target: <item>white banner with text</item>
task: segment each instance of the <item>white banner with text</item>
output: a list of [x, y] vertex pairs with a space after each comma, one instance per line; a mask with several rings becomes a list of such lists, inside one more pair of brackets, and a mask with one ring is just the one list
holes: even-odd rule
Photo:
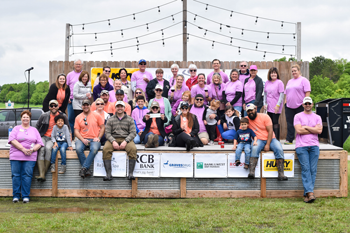
[[[263, 160], [262, 167], [262, 177], [267, 178], [271, 178], [278, 177], [278, 171], [276, 162], [275, 157], [273, 153], [262, 153], [262, 162]], [[288, 177], [294, 177], [294, 153], [284, 153], [284, 175]]]
[[[112, 176], [115, 177], [126, 177], [127, 161], [127, 156], [125, 152], [123, 153], [117, 152], [113, 152], [111, 166], [112, 164]], [[106, 173], [102, 157], [102, 152], [98, 152], [95, 157], [94, 160], [94, 167], [93, 176], [99, 177], [103, 177], [106, 176]]]
[[191, 153], [168, 153], [166, 154], [162, 154], [161, 157], [161, 177], [193, 177], [193, 154]]
[[149, 153], [145, 152], [143, 153], [137, 153], [136, 166], [135, 164], [134, 175], [136, 177], [159, 177], [160, 175], [160, 161], [161, 153]]
[[227, 176], [227, 154], [195, 154], [195, 177], [198, 178], [226, 178]]
[[[235, 154], [233, 153], [228, 154], [228, 177], [243, 177], [247, 178], [249, 173], [249, 169], [244, 169], [245, 161], [245, 154], [243, 151], [241, 154], [240, 160], [241, 164], [238, 166], [235, 165]], [[259, 157], [255, 171], [255, 176], [256, 178], [260, 178], [260, 159]]]

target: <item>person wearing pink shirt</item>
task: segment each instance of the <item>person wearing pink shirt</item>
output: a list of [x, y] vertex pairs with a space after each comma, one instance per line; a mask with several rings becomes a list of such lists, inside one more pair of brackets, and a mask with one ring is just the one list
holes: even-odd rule
[[295, 133], [295, 129], [293, 124], [295, 115], [303, 111], [303, 107], [302, 105], [304, 97], [310, 96], [311, 88], [309, 80], [301, 76], [300, 69], [299, 65], [296, 64], [292, 66], [292, 72], [293, 78], [288, 81], [286, 88], [284, 93], [286, 97], [285, 104], [285, 110], [287, 125], [287, 135], [285, 144], [292, 144], [294, 139]]
[[169, 100], [171, 104], [171, 107], [173, 107], [176, 102], [180, 99], [181, 99], [183, 94], [185, 91], [189, 91], [189, 89], [184, 82], [184, 76], [180, 74], [176, 76], [176, 81], [175, 85], [173, 85], [170, 89], [168, 93]]
[[73, 107], [73, 95], [74, 85], [80, 80], [78, 80], [80, 75], [82, 71], [83, 65], [83, 61], [80, 59], [76, 59], [74, 62], [74, 69], [69, 74], [68, 72], [66, 84], [69, 86], [70, 90], [70, 98], [68, 102], [68, 108], [67, 106], [69, 124], [72, 132], [72, 138], [74, 138], [74, 129], [75, 115]]
[[250, 68], [250, 78], [245, 79], [244, 84], [242, 99], [243, 103], [244, 116], [247, 116], [247, 113], [245, 109], [246, 104], [253, 103], [257, 108], [257, 112], [260, 113], [260, 110], [263, 105], [263, 100], [262, 96], [263, 90], [263, 83], [262, 79], [258, 76], [257, 75], [258, 70], [256, 65], [251, 65]]
[[311, 97], [305, 97], [302, 102], [302, 104], [304, 111], [295, 115], [294, 120], [294, 126], [297, 133], [296, 137], [296, 141], [295, 150], [299, 160], [301, 167], [302, 182], [304, 187], [304, 203], [310, 203], [315, 202], [316, 198], [314, 194], [314, 188], [317, 170], [317, 166], [319, 157], [319, 147], [318, 134], [322, 134], [322, 120], [320, 116], [312, 112], [313, 103]]
[[146, 89], [146, 93], [149, 99], [153, 99], [155, 97], [155, 93], [154, 91], [156, 86], [158, 85], [162, 86], [163, 90], [162, 96], [166, 98], [168, 98], [168, 93], [170, 89], [170, 85], [168, 81], [163, 78], [164, 70], [159, 68], [159, 69], [156, 70], [156, 78], [151, 80], [147, 85]]
[[214, 70], [214, 71], [211, 72], [207, 77], [207, 85], [210, 85], [212, 82], [212, 77], [214, 73], [219, 73], [221, 75], [222, 81], [223, 83], [227, 83], [229, 80], [228, 76], [227, 75], [227, 74], [220, 70], [221, 66], [221, 61], [218, 59], [214, 59], [212, 62], [212, 66]]
[[269, 69], [268, 74], [268, 82], [267, 80], [265, 84], [264, 95], [264, 109], [267, 110], [267, 113], [270, 117], [273, 123], [273, 130], [275, 134], [277, 140], [280, 140], [280, 126], [278, 122], [279, 120], [280, 115], [282, 111], [282, 106], [284, 95], [284, 85], [282, 81], [280, 79], [279, 73], [276, 67], [273, 67]]
[[[114, 90], [110, 91], [109, 92], [109, 102], [115, 102], [116, 100], [115, 94], [117, 90], [122, 90], [122, 81], [120, 79], [116, 79], [114, 82]], [[124, 94], [123, 101], [127, 103], [128, 102], [128, 98], [127, 93], [126, 95], [124, 91]]]
[[[152, 74], [150, 72], [146, 71], [146, 61], [145, 59], [141, 59], [138, 63], [139, 71], [134, 72], [131, 77], [131, 83], [132, 91], [135, 92], [136, 90], [136, 88], [140, 88], [146, 93], [146, 90], [147, 85], [153, 78]], [[147, 94], [146, 94], [146, 98], [148, 99]]]
[[248, 63], [244, 61], [240, 63], [239, 79], [243, 85], [245, 81], [245, 79], [246, 79], [250, 77], [250, 72], [248, 68]]
[[[172, 64], [170, 68], [171, 68], [171, 71], [173, 75], [173, 77], [171, 77], [169, 81], [170, 87], [174, 87], [172, 86], [176, 85], [176, 80], [178, 76], [179, 66], [175, 63], [173, 64]], [[183, 84], [181, 85], [186, 86], [186, 81], [187, 80], [183, 79]]]
[[[103, 69], [103, 74], [105, 74], [107, 76], [108, 80], [107, 80], [110, 85], [113, 86], [114, 81], [113, 79], [109, 77], [111, 72], [111, 68], [108, 66], [104, 66]], [[99, 84], [100, 83], [99, 78], [101, 76], [98, 76], [95, 80], [93, 86], [93, 88]]]
[[207, 104], [211, 101], [212, 91], [210, 87], [211, 86], [206, 85], [205, 78], [205, 74], [201, 73], [199, 74], [198, 75], [198, 84], [192, 87], [191, 92], [192, 99], [192, 103], [194, 103], [195, 97], [198, 94], [202, 94], [204, 97], [204, 105], [209, 105]]

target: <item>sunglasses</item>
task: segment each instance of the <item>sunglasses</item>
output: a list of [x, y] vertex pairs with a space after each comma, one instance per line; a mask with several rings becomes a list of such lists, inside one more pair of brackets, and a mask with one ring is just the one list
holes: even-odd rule
[[304, 105], [311, 105], [313, 104], [306, 102], [308, 103], [304, 103]]
[[146, 65], [146, 63], [140, 63], [140, 65]]
[[87, 103], [83, 104], [83, 107], [90, 106], [90, 104], [85, 104]]
[[156, 92], [162, 92], [162, 90], [160, 89], [156, 89]]
[[103, 105], [105, 104], [103, 103], [96, 103], [96, 106]]
[[158, 107], [152, 107], [153, 110], [158, 110]]
[[197, 98], [196, 101], [203, 101], [204, 99]]
[[86, 116], [84, 119], [83, 119], [85, 123], [83, 124], [88, 125], [87, 118]]
[[110, 70], [104, 70], [104, 72], [110, 73], [112, 71]]
[[134, 94], [142, 94], [142, 92], [137, 92]]
[[50, 106], [51, 108], [55, 108], [59, 105], [53, 104], [51, 104]]
[[190, 70], [190, 72], [196, 72], [198, 70]]
[[240, 65], [240, 67], [247, 67], [247, 65]]
[[185, 106], [181, 108], [183, 110], [187, 110], [188, 108], [189, 107]]

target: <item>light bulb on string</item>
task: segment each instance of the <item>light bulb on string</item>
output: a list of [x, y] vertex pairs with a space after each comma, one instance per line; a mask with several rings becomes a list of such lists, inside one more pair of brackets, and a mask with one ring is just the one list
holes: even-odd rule
[[265, 60], [266, 56], [266, 51], [264, 51], [263, 59]]
[[163, 43], [162, 41], [163, 47], [165, 47], [165, 44], [164, 39], [162, 39]]
[[258, 41], [256, 44], [256, 51], [258, 48]]
[[204, 10], [208, 10], [208, 4], [206, 4], [206, 9]]
[[147, 33], [149, 30], [148, 23], [146, 24], [147, 28]]
[[175, 20], [173, 14], [172, 17], [172, 22], [175, 23]]
[[244, 34], [244, 29], [242, 29], [241, 35], [243, 38]]
[[230, 18], [231, 19], [232, 19], [233, 11], [231, 11]]
[[164, 33], [162, 28], [161, 30], [162, 34], [162, 38], [164, 38]]
[[197, 13], [194, 18], [194, 22], [196, 22]]
[[139, 43], [138, 37], [136, 37], [137, 43]]
[[238, 54], [241, 55], [240, 47], [238, 47]]
[[256, 16], [255, 25], [257, 25], [258, 20], [258, 16], [257, 18]]
[[227, 25], [225, 26], [229, 28], [229, 33], [231, 33], [231, 26], [229, 25]]
[[284, 53], [284, 45], [282, 45], [282, 53]]
[[86, 55], [86, 46], [84, 46], [84, 51]]
[[233, 38], [231, 37], [230, 44], [232, 47], [232, 40]]
[[124, 37], [123, 33], [123, 29], [121, 29], [121, 33], [122, 39]]
[[220, 33], [222, 30], [222, 24], [220, 24]]
[[112, 43], [110, 43], [110, 49], [112, 49]]
[[204, 37], [206, 36], [207, 32], [207, 30], [205, 30]]
[[294, 32], [293, 37], [294, 42], [296, 38], [295, 33]]
[[139, 48], [137, 44], [137, 53], [139, 53]]
[[109, 18], [108, 21], [108, 26], [111, 27], [110, 20]]
[[189, 32], [187, 35], [187, 42], [189, 42]]
[[84, 31], [84, 24], [82, 24], [82, 31]]
[[267, 32], [267, 40], [269, 40], [269, 32]]
[[111, 49], [111, 57], [113, 57], [113, 53]]
[[133, 14], [133, 20], [135, 23], [136, 19], [135, 14]]
[[160, 14], [160, 7], [158, 5], [158, 14]]
[[282, 20], [281, 25], [281, 29], [283, 29], [283, 24], [284, 22]]
[[97, 33], [95, 33], [95, 41], [97, 41]]
[[214, 45], [215, 41], [213, 41], [212, 45], [212, 49], [214, 49]]

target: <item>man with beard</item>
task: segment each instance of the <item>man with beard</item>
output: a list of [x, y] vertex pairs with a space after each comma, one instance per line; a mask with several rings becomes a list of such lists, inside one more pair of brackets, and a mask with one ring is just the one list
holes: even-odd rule
[[[105, 90], [103, 90], [100, 95], [100, 98], [103, 99], [104, 103], [104, 110], [105, 112], [111, 114], [109, 115], [113, 115], [115, 113], [109, 111], [110, 105], [112, 105], [112, 103], [108, 101], [109, 99], [109, 91]], [[96, 102], [92, 103], [90, 110], [93, 111], [97, 110], [96, 109], [96, 103], [94, 103]]]
[[[104, 119], [96, 112], [90, 110], [90, 100], [83, 100], [82, 105], [83, 112], [76, 117], [74, 129], [75, 135], [78, 139], [75, 143], [77, 156], [82, 167], [78, 175], [84, 178], [91, 175], [90, 166], [99, 150], [101, 145], [100, 141], [103, 135], [105, 130]], [[89, 149], [89, 153], [87, 157], [85, 156], [84, 151], [85, 149]]]
[[136, 129], [134, 119], [126, 114], [125, 113], [125, 103], [122, 101], [117, 101], [115, 104], [116, 111], [114, 115], [108, 119], [106, 127], [106, 136], [107, 140], [103, 149], [103, 160], [107, 176], [102, 179], [105, 181], [112, 181], [112, 167], [111, 163], [113, 151], [125, 150], [129, 159], [129, 179], [134, 180], [133, 172], [136, 162], [137, 153], [137, 149], [133, 141], [136, 135]]
[[117, 89], [115, 93], [116, 101], [111, 103], [108, 110], [108, 113], [115, 114], [116, 112], [116, 104], [119, 100], [120, 101], [124, 102], [124, 109], [127, 115], [130, 116], [131, 116], [131, 106], [127, 103], [123, 101], [124, 95], [124, 91], [120, 89], [118, 91]]
[[[204, 105], [204, 96], [201, 94], [197, 94], [194, 99], [194, 103], [190, 108], [190, 113], [196, 116], [197, 116], [198, 121], [199, 125], [199, 129], [198, 136], [201, 141], [204, 144], [202, 145], [207, 145], [209, 141], [209, 136], [206, 130], [205, 124], [204, 122], [206, 118], [206, 115], [207, 109]], [[217, 116], [214, 114], [209, 115], [210, 119], [213, 119]]]
[[64, 122], [68, 127], [70, 132], [71, 131], [69, 122], [67, 116], [63, 113], [58, 111], [59, 105], [57, 100], [51, 100], [49, 103], [49, 111], [42, 114], [37, 122], [36, 127], [40, 134], [44, 147], [41, 147], [38, 154], [37, 160], [39, 175], [35, 177], [38, 181], [42, 181], [42, 182], [46, 180], [45, 175], [50, 165], [51, 156], [51, 152], [53, 147], [53, 143], [51, 139], [51, 135], [53, 128], [55, 124], [54, 117], [60, 114], [64, 116]]
[[263, 150], [267, 153], [271, 149], [274, 153], [278, 170], [278, 181], [287, 180], [289, 179], [284, 175], [284, 154], [281, 143], [276, 139], [273, 130], [272, 126], [272, 122], [270, 118], [267, 114], [257, 113], [256, 105], [249, 103], [251, 104], [247, 104], [246, 109], [248, 115], [249, 123], [249, 128], [253, 130], [256, 135], [258, 139], [257, 142], [257, 146], [252, 145], [252, 149], [249, 168], [249, 173], [248, 178], [254, 179], [255, 175], [255, 167], [256, 167], [260, 152]]

